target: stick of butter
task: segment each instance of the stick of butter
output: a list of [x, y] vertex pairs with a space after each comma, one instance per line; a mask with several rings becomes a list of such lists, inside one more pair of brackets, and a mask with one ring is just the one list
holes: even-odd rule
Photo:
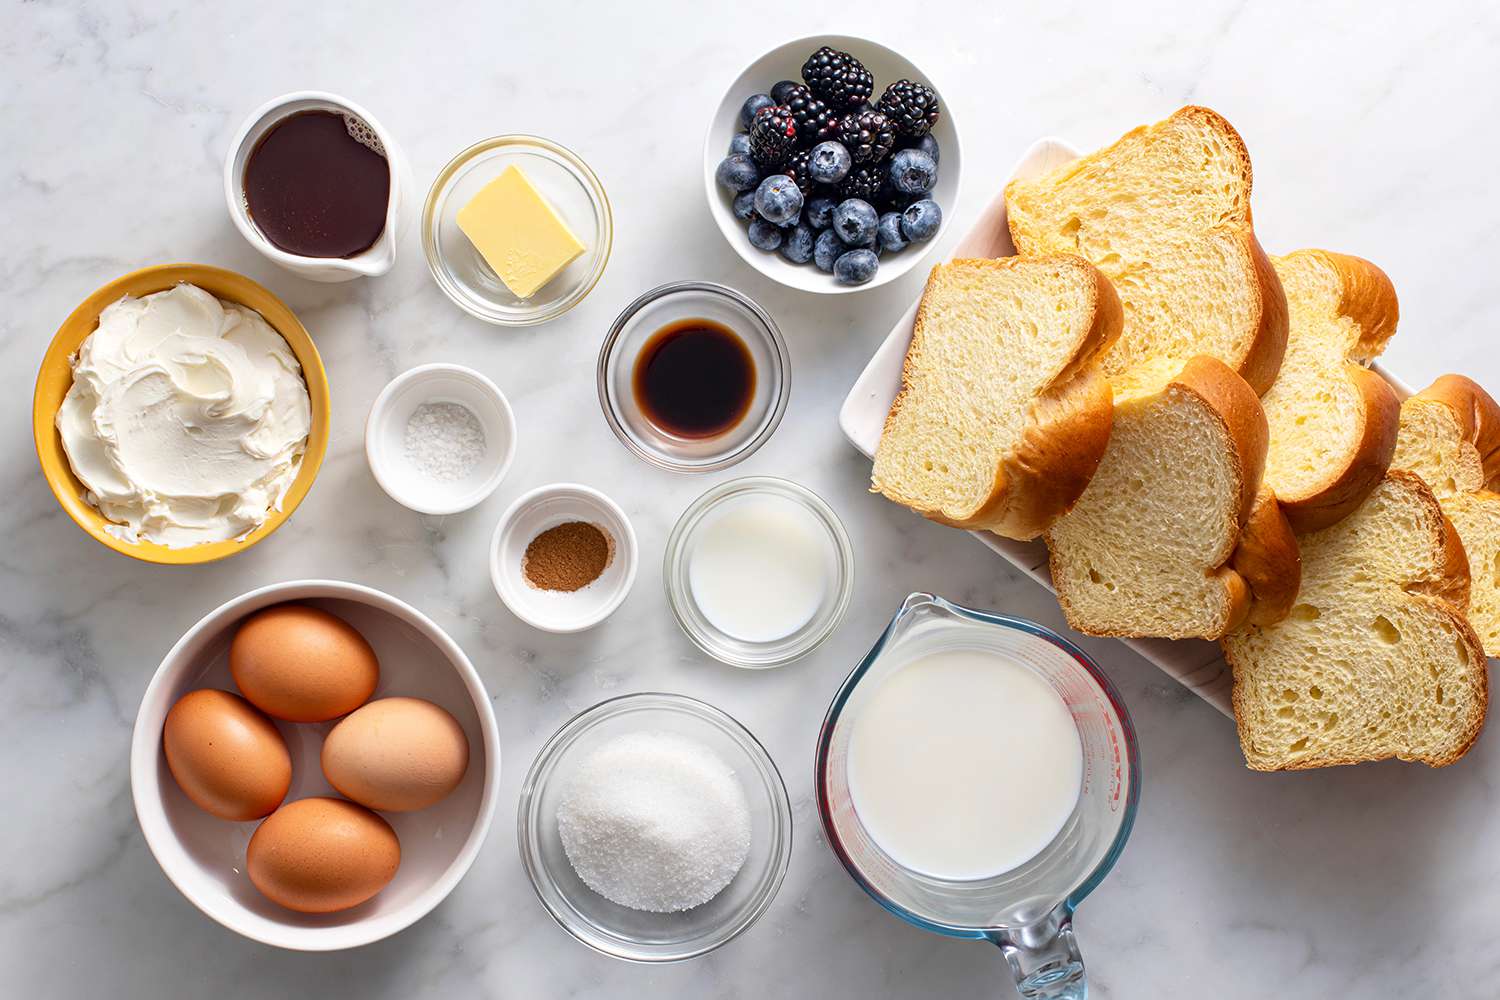
[[457, 213], [458, 226], [512, 293], [523, 299], [529, 298], [586, 249], [520, 169], [513, 164], [473, 196]]

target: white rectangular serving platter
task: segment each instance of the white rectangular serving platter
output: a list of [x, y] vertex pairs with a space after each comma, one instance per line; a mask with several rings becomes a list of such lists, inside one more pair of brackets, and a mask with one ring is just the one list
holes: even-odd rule
[[[899, 389], [902, 368], [919, 303], [913, 302], [874, 354], [845, 399], [838, 418], [843, 433], [857, 449], [870, 458], [874, 453], [890, 406]], [[1226, 715], [1233, 715], [1230, 704], [1231, 674], [1217, 643], [1200, 640], [1122, 639], [1125, 644]], [[951, 257], [1006, 257], [1016, 253], [1009, 235], [1003, 185], [973, 226], [955, 247]], [[1046, 548], [1041, 541], [1019, 542], [984, 532], [973, 532], [975, 537], [1040, 584], [1052, 590]], [[1006, 180], [1036, 176], [1079, 157], [1079, 151], [1062, 139], [1047, 136], [1030, 146]], [[1402, 401], [1412, 394], [1406, 385], [1376, 364], [1371, 367], [1391, 385]]]

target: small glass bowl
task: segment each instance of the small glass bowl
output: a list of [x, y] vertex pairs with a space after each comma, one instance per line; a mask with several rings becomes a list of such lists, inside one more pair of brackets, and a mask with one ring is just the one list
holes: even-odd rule
[[[726, 482], [706, 492], [683, 512], [668, 539], [665, 550], [663, 576], [668, 604], [682, 630], [702, 651], [726, 664], [749, 669], [765, 669], [787, 664], [811, 652], [831, 636], [847, 611], [853, 594], [854, 564], [852, 547], [844, 527], [832, 509], [818, 495], [793, 482], [772, 477], [746, 477]], [[832, 585], [827, 589], [820, 607], [803, 627], [786, 636], [767, 642], [751, 642], [726, 634], [711, 623], [698, 606], [688, 578], [696, 533], [714, 509], [757, 493], [791, 500], [810, 512], [826, 530], [832, 549]]]
[[[605, 190], [595, 173], [573, 152], [546, 139], [528, 135], [506, 135], [480, 141], [458, 154], [438, 174], [427, 195], [421, 225], [424, 253], [436, 283], [457, 305], [481, 320], [499, 325], [520, 326], [539, 324], [560, 316], [585, 298], [601, 278], [612, 248], [612, 212]], [[482, 188], [511, 165], [519, 166], [585, 246], [585, 251], [529, 299], [518, 298], [503, 283], [456, 224], [457, 212]]]
[[[559, 925], [590, 948], [615, 958], [642, 963], [669, 962], [701, 956], [737, 937], [764, 913], [778, 891], [788, 867], [792, 836], [792, 811], [782, 778], [766, 750], [742, 725], [717, 708], [683, 695], [645, 692], [606, 700], [572, 718], [539, 751], [521, 787], [517, 821], [520, 855], [540, 901]], [[574, 766], [596, 748], [619, 735], [642, 730], [673, 732], [706, 744], [730, 766], [742, 783], [753, 822], [749, 855], [735, 879], [711, 901], [690, 910], [676, 913], [651, 913], [620, 906], [595, 893], [576, 874], [561, 843], [556, 818], [561, 791]]]
[[[597, 369], [598, 396], [606, 418], [616, 435], [635, 455], [660, 468], [681, 473], [706, 473], [732, 466], [757, 450], [776, 431], [787, 405], [790, 380], [790, 356], [777, 325], [759, 305], [735, 289], [709, 282], [685, 281], [662, 285], [639, 296], [624, 309], [610, 329], [602, 346]], [[670, 434], [649, 421], [635, 400], [634, 369], [639, 354], [654, 333], [672, 324], [690, 319], [708, 320], [726, 326], [740, 337], [753, 358], [756, 376], [754, 394], [745, 416], [730, 431], [708, 438], [686, 438]]]

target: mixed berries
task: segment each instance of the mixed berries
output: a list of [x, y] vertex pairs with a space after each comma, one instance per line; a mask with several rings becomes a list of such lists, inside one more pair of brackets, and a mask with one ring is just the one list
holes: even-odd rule
[[810, 56], [801, 69], [802, 81], [784, 80], [746, 99], [740, 111], [741, 130], [716, 170], [716, 181], [732, 195], [734, 217], [747, 222], [751, 245], [767, 252], [778, 252], [792, 264], [812, 263], [844, 284], [864, 284], [876, 275], [881, 254], [895, 253], [937, 235], [943, 212], [930, 195], [938, 179], [939, 148], [930, 131], [941, 115], [937, 95], [924, 84], [904, 79], [891, 84], [876, 99], [872, 74], [852, 55], [824, 46]]

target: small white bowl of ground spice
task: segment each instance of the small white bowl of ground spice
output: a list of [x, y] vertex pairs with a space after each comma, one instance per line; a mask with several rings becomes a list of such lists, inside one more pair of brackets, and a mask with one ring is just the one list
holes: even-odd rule
[[637, 545], [634, 530], [621, 507], [602, 493], [581, 484], [563, 483], [540, 487], [520, 496], [502, 516], [494, 534], [490, 555], [491, 579], [502, 602], [522, 621], [547, 632], [570, 633], [585, 630], [604, 620], [622, 603], [636, 579]]
[[367, 461], [377, 482], [391, 498], [418, 513], [444, 515], [466, 511], [486, 499], [504, 478], [514, 454], [516, 437], [515, 418], [507, 400], [496, 385], [481, 373], [460, 365], [436, 363], [412, 368], [393, 379], [374, 400], [367, 420], [365, 438]]

